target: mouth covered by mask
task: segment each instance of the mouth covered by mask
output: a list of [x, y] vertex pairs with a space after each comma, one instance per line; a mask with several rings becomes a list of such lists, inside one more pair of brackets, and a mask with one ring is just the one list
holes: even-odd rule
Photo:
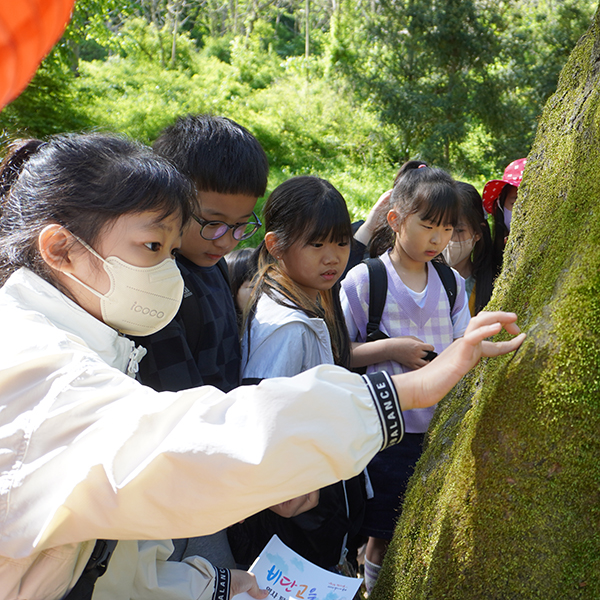
[[79, 237], [74, 236], [88, 251], [101, 260], [110, 280], [110, 290], [105, 294], [98, 292], [71, 274], [66, 274], [100, 299], [102, 319], [108, 325], [126, 335], [145, 336], [155, 333], [164, 327], [175, 317], [183, 297], [184, 282], [174, 259], [167, 259], [152, 267], [138, 267], [130, 264], [115, 256], [110, 256], [105, 259]]
[[470, 255], [475, 244], [475, 236], [472, 236], [470, 239], [462, 241], [449, 241], [442, 253], [448, 265], [452, 267], [457, 265]]

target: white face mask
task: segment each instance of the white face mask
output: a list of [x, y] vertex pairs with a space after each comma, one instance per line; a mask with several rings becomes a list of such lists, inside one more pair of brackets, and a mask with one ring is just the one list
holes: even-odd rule
[[512, 210], [503, 207], [504, 221], [509, 232], [510, 230], [512, 214]]
[[103, 262], [104, 269], [110, 278], [110, 290], [105, 294], [101, 294], [69, 273], [65, 274], [101, 299], [101, 312], [103, 320], [106, 324], [127, 335], [145, 336], [153, 334], [167, 325], [176, 315], [183, 297], [184, 282], [174, 259], [167, 259], [152, 267], [138, 267], [130, 264], [112, 255], [105, 259], [82, 240], [74, 236], [84, 247]]
[[464, 241], [449, 241], [442, 253], [448, 265], [452, 267], [457, 265], [463, 261], [466, 257], [470, 256], [471, 253], [475, 244], [475, 235], [471, 238]]

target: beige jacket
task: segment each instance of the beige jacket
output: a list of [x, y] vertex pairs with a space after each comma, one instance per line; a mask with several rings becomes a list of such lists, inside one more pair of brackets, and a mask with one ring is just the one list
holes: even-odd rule
[[[383, 390], [386, 402], [374, 402], [375, 388], [367, 386], [361, 377], [334, 366], [319, 367], [291, 379], [268, 379], [258, 386], [240, 388], [226, 395], [210, 386], [176, 393], [157, 393], [126, 374], [133, 350], [132, 343], [87, 313], [38, 276], [22, 268], [0, 290], [0, 580], [0, 599], [56, 600], [62, 597], [76, 582], [97, 539], [158, 540], [210, 534], [274, 504], [359, 473], [388, 438], [383, 422], [401, 421], [394, 390]], [[142, 598], [181, 599], [211, 597], [215, 570], [200, 558], [186, 563], [165, 563], [169, 542], [147, 544], [131, 542], [117, 547], [124, 560], [112, 560], [109, 569], [120, 594], [111, 599], [136, 598], [136, 581], [146, 576], [157, 589], [143, 592]]]

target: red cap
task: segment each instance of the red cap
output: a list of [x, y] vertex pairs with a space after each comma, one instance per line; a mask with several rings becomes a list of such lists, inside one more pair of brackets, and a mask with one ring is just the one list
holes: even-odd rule
[[33, 76], [41, 61], [61, 36], [70, 17], [75, 0], [18, 0], [13, 2], [4, 1], [0, 3], [0, 109], [19, 95]]
[[501, 180], [492, 180], [487, 182], [484, 187], [482, 196], [484, 209], [489, 213], [493, 212], [495, 203], [496, 203], [501, 192], [507, 183], [518, 188], [521, 182], [524, 168], [528, 158], [523, 158], [511, 162], [506, 168]]

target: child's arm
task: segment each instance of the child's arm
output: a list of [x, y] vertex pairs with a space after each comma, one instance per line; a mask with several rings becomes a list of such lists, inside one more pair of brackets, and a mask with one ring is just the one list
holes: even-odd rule
[[386, 222], [386, 216], [389, 211], [389, 201], [392, 190], [388, 190], [381, 195], [369, 213], [366, 220], [359, 228], [354, 235], [354, 239], [366, 246], [369, 244], [375, 230]]
[[[429, 364], [420, 369], [392, 377], [398, 393], [402, 410], [431, 406], [447, 394], [452, 388], [479, 360], [483, 356], [493, 357], [508, 353], [517, 349], [521, 344], [525, 337], [516, 324], [517, 315], [513, 313], [497, 312], [482, 312], [472, 318], [463, 337], [457, 340]], [[503, 327], [509, 333], [517, 336], [508, 341], [494, 343], [484, 339], [499, 333]]]
[[412, 370], [421, 368], [429, 363], [425, 359], [427, 352], [436, 350], [433, 345], [425, 343], [413, 336], [399, 336], [399, 337], [377, 340], [370, 342], [352, 342], [352, 350], [351, 367], [356, 368], [376, 364], [391, 360], [401, 364]]

